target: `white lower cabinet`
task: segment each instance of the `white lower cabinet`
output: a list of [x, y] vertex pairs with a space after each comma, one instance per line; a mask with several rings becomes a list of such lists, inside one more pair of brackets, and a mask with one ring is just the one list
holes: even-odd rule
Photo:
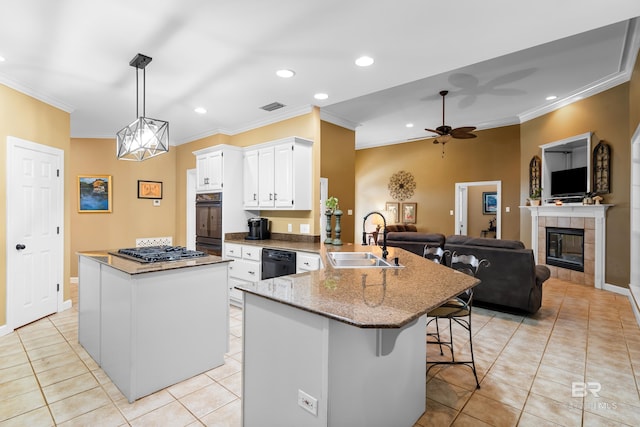
[[232, 243], [225, 243], [225, 248], [224, 250], [225, 256], [234, 260], [229, 266], [229, 295], [230, 303], [238, 306], [242, 306], [243, 296], [243, 292], [236, 289], [237, 285], [255, 282], [261, 280], [261, 252], [262, 248], [251, 245], [244, 245]]
[[313, 271], [322, 268], [321, 262], [320, 255], [314, 253], [304, 252], [297, 252], [296, 259], [296, 273], [299, 273], [307, 271]]

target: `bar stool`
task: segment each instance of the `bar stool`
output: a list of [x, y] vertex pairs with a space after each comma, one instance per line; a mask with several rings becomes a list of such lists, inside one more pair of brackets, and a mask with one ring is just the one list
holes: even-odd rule
[[[427, 327], [431, 322], [435, 321], [436, 329], [436, 333], [427, 333], [427, 344], [437, 344], [440, 349], [440, 354], [443, 355], [443, 346], [448, 347], [451, 352], [451, 360], [444, 361], [428, 362], [427, 374], [433, 366], [445, 364], [458, 364], [467, 366], [472, 369], [476, 382], [477, 388], [480, 388], [473, 351], [471, 321], [471, 317], [473, 294], [473, 288], [472, 288], [449, 300], [440, 306], [427, 313], [427, 317], [431, 319], [427, 321]], [[480, 267], [490, 267], [489, 261], [485, 259], [480, 260], [473, 255], [459, 255], [454, 252], [451, 257], [450, 267], [475, 277]], [[456, 360], [453, 345], [453, 332], [452, 328], [453, 322], [461, 326], [468, 331], [471, 360]], [[444, 340], [440, 335], [438, 323], [439, 319], [447, 319], [449, 322], [449, 340]], [[435, 337], [435, 340], [429, 340], [429, 337]]]
[[450, 252], [449, 250], [445, 250], [438, 246], [433, 246], [425, 245], [423, 252], [423, 257], [428, 259], [439, 264], [446, 264], [446, 257], [449, 256]]

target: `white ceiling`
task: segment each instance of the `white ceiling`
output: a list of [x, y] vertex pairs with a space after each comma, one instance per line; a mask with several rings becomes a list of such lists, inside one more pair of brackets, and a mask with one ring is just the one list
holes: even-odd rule
[[[71, 112], [71, 136], [79, 138], [114, 138], [117, 131], [135, 119], [135, 70], [128, 62], [139, 52], [154, 58], [146, 70], [146, 116], [170, 121], [170, 140], [175, 145], [218, 132], [232, 134], [308, 111], [311, 105], [320, 106], [323, 118], [356, 129], [357, 148], [372, 146], [430, 136], [424, 129], [442, 125], [440, 90], [448, 89], [446, 120], [451, 127], [476, 126], [480, 129], [521, 122], [570, 101], [574, 95], [588, 95], [628, 80], [640, 42], [637, 22], [630, 19], [640, 15], [640, 0], [541, 0], [526, 3], [509, 0], [403, 0], [394, 2], [379, 0], [226, 0], [115, 0], [103, 1], [71, 0], [0, 0], [0, 55], [7, 59], [0, 63], [0, 82]], [[368, 69], [355, 66], [354, 60], [365, 53], [376, 60]], [[279, 68], [295, 69], [297, 76], [285, 80], [274, 75]], [[287, 107], [269, 113], [258, 108], [277, 100]], [[319, 91], [330, 95], [326, 101], [317, 101], [312, 96]], [[549, 93], [561, 97], [557, 102], [544, 101]], [[193, 108], [201, 106], [209, 113], [197, 116]]]

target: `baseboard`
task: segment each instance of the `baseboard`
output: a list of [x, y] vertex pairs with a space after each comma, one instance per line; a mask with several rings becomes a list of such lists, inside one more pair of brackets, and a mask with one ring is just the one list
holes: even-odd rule
[[640, 293], [635, 293], [632, 291], [629, 292], [629, 297], [632, 308], [637, 322], [640, 327]]
[[636, 321], [640, 327], [640, 294], [635, 296], [630, 287], [626, 288], [618, 286], [605, 283], [603, 286], [603, 290], [604, 290], [627, 296], [629, 299]]
[[608, 284], [609, 283], [604, 283], [602, 289], [608, 291], [623, 295], [628, 296], [630, 295], [630, 291], [629, 288], [625, 288], [620, 286]]
[[78, 277], [70, 277], [70, 283], [73, 284], [77, 284], [78, 282]]
[[62, 305], [59, 309], [58, 312], [61, 312], [72, 308], [72, 300], [68, 299], [69, 300], [64, 301]]
[[1, 326], [0, 327], [0, 336], [8, 335], [9, 334], [15, 331], [6, 324]]

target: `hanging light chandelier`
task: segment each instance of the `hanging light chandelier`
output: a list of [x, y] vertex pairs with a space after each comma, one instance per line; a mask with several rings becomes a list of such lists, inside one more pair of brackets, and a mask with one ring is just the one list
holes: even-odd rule
[[[169, 123], [161, 120], [145, 117], [145, 67], [151, 62], [152, 58], [139, 53], [128, 63], [136, 69], [136, 115], [138, 118], [133, 122], [116, 133], [117, 145], [117, 158], [121, 160], [142, 161], [169, 151]], [[139, 91], [138, 78], [140, 69], [143, 73], [142, 92], [142, 116], [139, 115]]]

